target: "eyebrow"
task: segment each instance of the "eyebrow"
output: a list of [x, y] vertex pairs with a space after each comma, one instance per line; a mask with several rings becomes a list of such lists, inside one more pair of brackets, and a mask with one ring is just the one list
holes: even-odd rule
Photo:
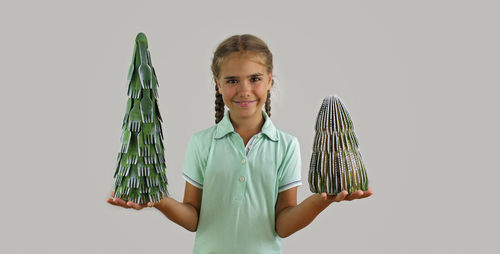
[[[246, 76], [249, 77], [261, 76], [264, 74], [260, 73], [256, 73]], [[239, 77], [237, 76], [226, 76], [228, 77], [224, 77], [224, 79], [236, 79]]]

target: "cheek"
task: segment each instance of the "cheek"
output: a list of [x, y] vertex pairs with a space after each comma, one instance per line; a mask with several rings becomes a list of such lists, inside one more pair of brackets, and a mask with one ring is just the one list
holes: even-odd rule
[[221, 93], [224, 101], [227, 104], [226, 102], [230, 102], [234, 96], [235, 95], [235, 91], [232, 91], [235, 89], [223, 89], [225, 90]]
[[261, 99], [265, 99], [267, 96], [267, 90], [265, 86], [262, 86], [258, 88], [255, 91], [256, 95], [257, 93], [258, 95]]

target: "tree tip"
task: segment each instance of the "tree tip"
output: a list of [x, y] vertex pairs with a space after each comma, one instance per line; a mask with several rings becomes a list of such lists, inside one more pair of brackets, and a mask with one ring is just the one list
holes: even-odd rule
[[136, 37], [136, 42], [138, 43], [140, 42], [145, 44], [147, 48], [147, 46], [148, 44], [146, 36], [143, 32], [139, 32]]

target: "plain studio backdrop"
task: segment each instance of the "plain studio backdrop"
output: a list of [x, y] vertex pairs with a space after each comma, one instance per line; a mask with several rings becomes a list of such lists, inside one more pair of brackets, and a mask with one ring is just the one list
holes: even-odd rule
[[156, 209], [128, 210], [105, 203], [111, 191], [127, 97], [126, 79], [136, 34], [143, 31], [149, 39], [149, 48], [159, 81], [159, 102], [164, 127], [168, 188], [175, 199], [182, 200], [185, 182], [181, 175], [188, 138], [195, 132], [214, 125], [214, 85], [210, 70], [211, 57], [218, 43], [231, 35], [249, 33], [262, 37], [273, 53], [277, 84], [272, 88], [272, 119], [277, 127], [298, 137], [301, 147], [303, 184], [298, 191], [298, 202], [311, 195], [307, 181], [316, 117], [323, 98], [329, 95], [339, 95], [351, 114], [374, 196], [367, 199], [332, 204], [307, 227], [283, 240], [283, 253], [499, 253], [500, 226], [497, 182], [500, 177], [498, 161], [499, 137], [500, 4], [495, 1], [382, 1], [226, 1], [30, 1], [4, 1], [0, 4], [1, 52], [1, 169], [0, 253], [191, 253], [195, 235], [170, 221]]

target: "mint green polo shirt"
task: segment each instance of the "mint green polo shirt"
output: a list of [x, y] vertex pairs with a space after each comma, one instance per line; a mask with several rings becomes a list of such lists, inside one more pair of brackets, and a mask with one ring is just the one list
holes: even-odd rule
[[275, 230], [275, 209], [278, 193], [301, 184], [301, 162], [299, 144], [297, 138], [276, 128], [266, 113], [262, 111], [265, 122], [260, 133], [254, 135], [245, 146], [241, 137], [235, 132], [227, 110], [222, 120], [216, 125], [193, 134], [188, 145], [183, 171], [183, 176], [188, 182], [202, 190], [202, 200], [193, 253], [199, 254], [208, 253], [237, 253], [241, 254], [250, 253], [255, 254], [282, 253], [281, 240]]

